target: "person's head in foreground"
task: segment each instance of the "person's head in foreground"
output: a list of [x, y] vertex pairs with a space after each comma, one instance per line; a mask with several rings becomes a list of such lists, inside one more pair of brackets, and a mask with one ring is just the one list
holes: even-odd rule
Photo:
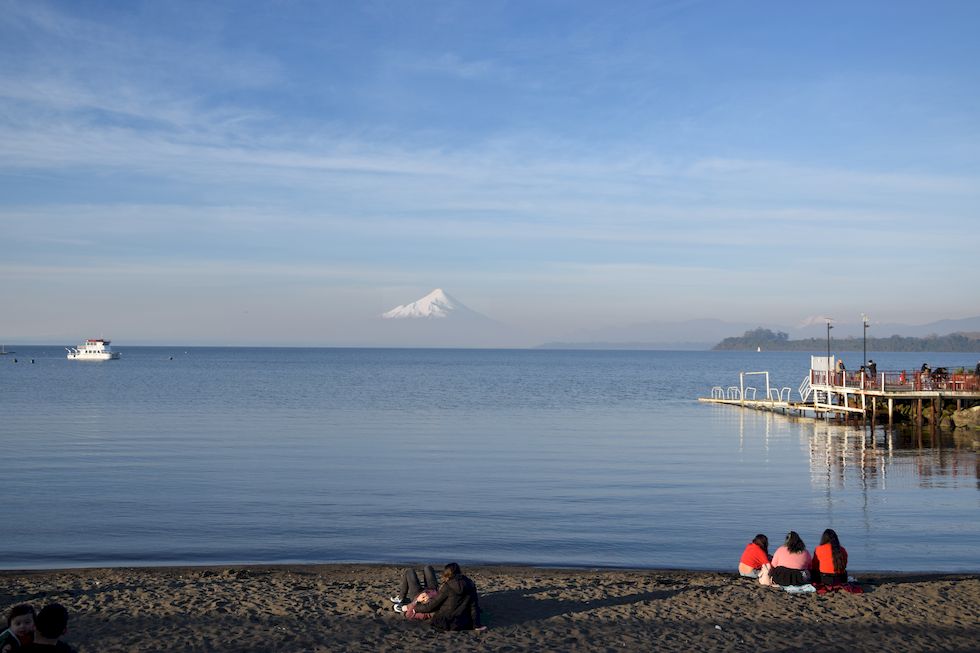
[[45, 605], [37, 614], [35, 620], [35, 642], [42, 644], [54, 644], [67, 632], [68, 612], [65, 607], [57, 603]]
[[758, 534], [753, 538], [752, 542], [762, 549], [764, 552], [768, 553], [768, 539], [766, 535], [762, 534]]
[[784, 544], [789, 552], [794, 553], [798, 553], [804, 551], [806, 548], [804, 543], [799, 534], [794, 531], [790, 531], [787, 535]]
[[32, 605], [28, 604], [19, 604], [14, 606], [7, 612], [7, 627], [13, 635], [17, 637], [21, 644], [30, 642], [35, 630], [35, 611]]

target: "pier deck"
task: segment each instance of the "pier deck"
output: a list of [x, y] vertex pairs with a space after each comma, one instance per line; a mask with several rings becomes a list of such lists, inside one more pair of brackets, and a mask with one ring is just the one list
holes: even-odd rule
[[811, 402], [768, 400], [745, 400], [710, 398], [700, 397], [699, 402], [737, 406], [787, 414], [794, 413], [803, 414], [808, 411], [820, 414], [827, 413], [856, 413], [863, 414], [862, 409], [842, 406], [818, 406]]
[[[711, 397], [700, 397], [699, 402], [737, 406], [774, 412], [821, 415], [859, 415], [875, 419], [880, 400], [886, 408], [889, 424], [893, 419], [896, 405], [909, 404], [912, 418], [921, 424], [926, 407], [931, 410], [933, 423], [943, 409], [944, 403], [955, 402], [958, 408], [980, 402], [980, 375], [973, 373], [948, 373], [944, 367], [933, 371], [887, 371], [870, 376], [863, 371], [852, 373], [846, 371], [830, 372], [812, 368], [798, 387], [799, 401], [792, 401], [792, 387], [771, 387], [767, 371], [742, 372], [739, 376], [739, 386], [713, 387]], [[747, 378], [754, 375], [765, 378], [765, 398], [756, 398], [761, 389], [747, 383]]]

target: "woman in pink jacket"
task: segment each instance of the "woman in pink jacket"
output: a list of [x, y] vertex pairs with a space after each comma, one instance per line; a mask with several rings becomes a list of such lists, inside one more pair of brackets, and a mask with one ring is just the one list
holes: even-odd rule
[[761, 579], [762, 584], [773, 584], [783, 586], [808, 584], [811, 578], [810, 571], [812, 559], [803, 541], [795, 531], [790, 531], [787, 535], [784, 544], [777, 549], [772, 558], [771, 567], [768, 574], [762, 574], [770, 579], [772, 583], [766, 583]]

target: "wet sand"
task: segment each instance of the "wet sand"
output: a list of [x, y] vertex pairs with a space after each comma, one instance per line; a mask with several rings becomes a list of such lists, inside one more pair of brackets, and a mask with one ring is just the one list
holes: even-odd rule
[[782, 651], [809, 649], [849, 651], [976, 651], [980, 645], [980, 574], [859, 574], [866, 594], [793, 595], [724, 573], [665, 570], [574, 570], [521, 567], [463, 567], [480, 589], [486, 632], [438, 633], [426, 623], [409, 621], [393, 611], [387, 597], [397, 591], [398, 565], [287, 565], [283, 566], [138, 568], [0, 572], [0, 604], [5, 612], [11, 604], [27, 601], [38, 607], [53, 600], [64, 604], [72, 614], [66, 641], [83, 652], [212, 651], [630, 651], [641, 650]]

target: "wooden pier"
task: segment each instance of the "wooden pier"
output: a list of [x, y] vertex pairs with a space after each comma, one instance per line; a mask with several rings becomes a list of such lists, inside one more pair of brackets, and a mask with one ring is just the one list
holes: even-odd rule
[[[935, 424], [944, 407], [955, 401], [957, 409], [980, 403], [980, 376], [972, 372], [949, 373], [946, 368], [937, 367], [935, 371], [885, 371], [872, 375], [865, 372], [834, 371], [833, 358], [813, 357], [810, 371], [797, 388], [798, 400], [792, 400], [793, 388], [771, 386], [768, 372], [740, 372], [739, 385], [713, 387], [711, 397], [699, 397], [700, 402], [730, 405], [787, 414], [822, 416], [859, 416], [875, 420], [880, 405], [886, 407], [888, 423], [892, 423], [897, 405], [907, 404], [913, 421], [921, 426], [928, 410], [931, 423]], [[752, 384], [752, 376], [764, 377], [765, 395], [760, 399], [760, 389]]]

